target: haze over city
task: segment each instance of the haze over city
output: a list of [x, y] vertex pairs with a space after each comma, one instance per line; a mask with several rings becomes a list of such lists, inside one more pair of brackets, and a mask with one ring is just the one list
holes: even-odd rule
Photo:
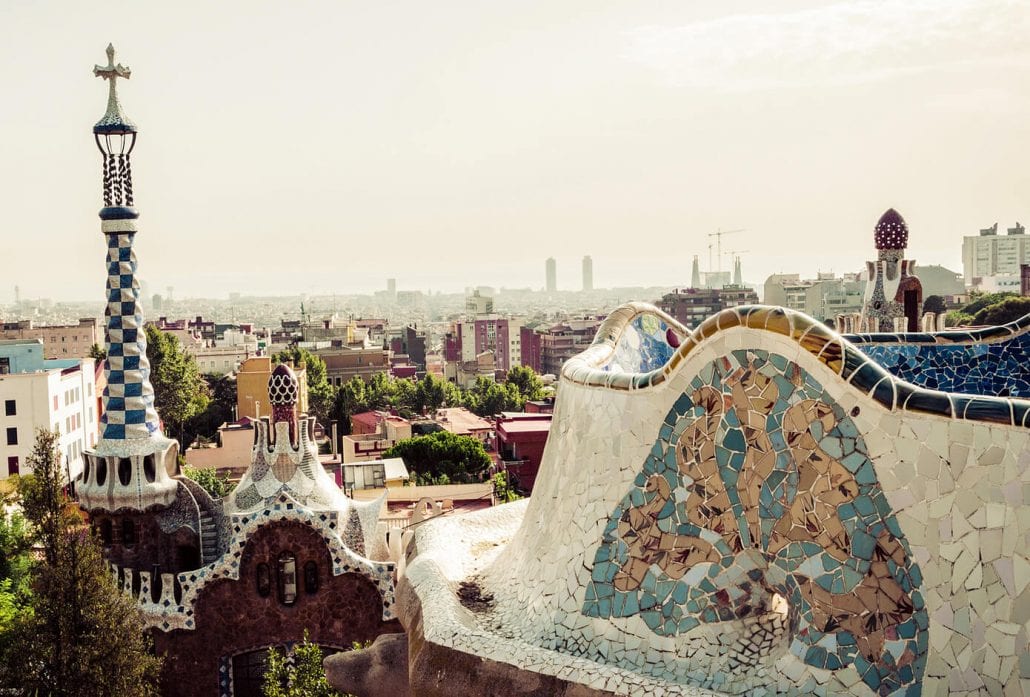
[[[911, 229], [910, 257], [959, 269], [961, 238], [996, 221], [1008, 226], [1025, 214], [1030, 175], [1020, 154], [1030, 142], [1029, 57], [1030, 14], [1024, 3], [1002, 0], [925, 0], [914, 2], [737, 2], [718, 5], [674, 2], [564, 3], [179, 3], [140, 10], [138, 3], [106, 2], [103, 14], [83, 3], [7, 3], [0, 13], [0, 60], [4, 64], [6, 140], [0, 182], [8, 202], [0, 300], [9, 302], [18, 283], [24, 297], [100, 300], [103, 241], [92, 222], [100, 205], [99, 160], [86, 128], [103, 113], [90, 61], [103, 63], [102, 42], [112, 41], [134, 74], [119, 89], [141, 131], [135, 175], [141, 219], [140, 274], [154, 290], [174, 285], [178, 296], [223, 297], [231, 291], [254, 294], [372, 292], [393, 276], [401, 289], [456, 291], [471, 285], [542, 288], [546, 256], [558, 259], [558, 288], [579, 288], [579, 257], [592, 254], [597, 287], [686, 285], [694, 253], [708, 266], [708, 232], [744, 228], [723, 241], [723, 251], [744, 250], [744, 277], [758, 284], [771, 272], [857, 271], [869, 253], [872, 226], [888, 206], [902, 211]], [[34, 266], [46, 241], [47, 274]]]

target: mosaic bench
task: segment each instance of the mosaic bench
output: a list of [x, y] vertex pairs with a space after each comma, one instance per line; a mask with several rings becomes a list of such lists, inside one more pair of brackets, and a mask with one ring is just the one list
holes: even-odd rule
[[631, 303], [614, 312], [601, 327], [592, 347], [564, 365], [551, 432], [532, 499], [471, 514], [434, 520], [417, 528], [397, 591], [398, 613], [407, 630], [412, 695], [454, 695], [457, 684], [482, 694], [809, 695], [1027, 694], [1030, 605], [1029, 511], [1023, 504], [1030, 485], [1030, 401], [927, 390], [899, 380], [839, 335], [804, 315], [760, 305], [723, 311], [691, 332], [651, 306]]

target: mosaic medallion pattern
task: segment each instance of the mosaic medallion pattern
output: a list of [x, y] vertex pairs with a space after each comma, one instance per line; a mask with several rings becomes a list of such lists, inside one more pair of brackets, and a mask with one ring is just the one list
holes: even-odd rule
[[877, 478], [863, 440], [851, 418], [807, 372], [780, 355], [760, 350], [731, 352], [700, 371], [669, 412], [633, 486], [611, 514], [596, 552], [582, 611], [587, 616], [606, 618], [639, 616], [656, 635], [677, 636], [703, 623], [726, 622], [786, 612], [786, 649], [810, 666], [834, 671], [853, 664], [866, 685], [879, 693], [918, 692], [928, 649], [927, 615], [920, 591], [921, 576]]

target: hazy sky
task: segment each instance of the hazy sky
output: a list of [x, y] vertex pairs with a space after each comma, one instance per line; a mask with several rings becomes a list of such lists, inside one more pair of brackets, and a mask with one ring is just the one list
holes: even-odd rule
[[896, 207], [910, 223], [909, 258], [960, 270], [961, 237], [991, 224], [1030, 223], [1030, 4], [1024, 0], [944, 0], [825, 2], [720, 2], [631, 0], [292, 2], [51, 2], [4, 0], [0, 5], [0, 77], [2, 81], [0, 190], [6, 216], [0, 248], [0, 303], [12, 301], [16, 282], [25, 297], [103, 299], [105, 249], [96, 213], [101, 204], [100, 160], [90, 130], [105, 110], [106, 86], [90, 72], [110, 41], [133, 75], [120, 89], [125, 109], [142, 130], [133, 161], [137, 205], [142, 212], [137, 243], [141, 274], [156, 292], [171, 284], [179, 296], [224, 297], [226, 293], [371, 292], [395, 276], [400, 289], [458, 290], [470, 284], [543, 287], [545, 257], [557, 258], [559, 288], [578, 288], [580, 257], [592, 255], [596, 286], [688, 284], [693, 253], [707, 266], [710, 231], [747, 228], [724, 239], [723, 250], [745, 250], [744, 278], [760, 283], [771, 272], [857, 271], [872, 254], [872, 227], [885, 208]]

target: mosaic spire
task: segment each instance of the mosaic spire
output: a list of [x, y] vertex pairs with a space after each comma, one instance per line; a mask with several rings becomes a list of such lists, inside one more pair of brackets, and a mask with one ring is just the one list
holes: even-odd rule
[[130, 156], [136, 142], [137, 128], [124, 114], [117, 93], [117, 80], [130, 78], [131, 70], [115, 61], [114, 47], [108, 45], [108, 65], [94, 67], [94, 74], [110, 82], [106, 114], [93, 127], [94, 138], [103, 158], [103, 207], [99, 214], [107, 246], [107, 270], [105, 343], [107, 352], [105, 367], [106, 384], [102, 396], [101, 439], [96, 448], [88, 453], [85, 471], [79, 489], [80, 501], [88, 508], [115, 510], [122, 508], [145, 509], [156, 504], [168, 505], [175, 498], [176, 482], [169, 477], [177, 473], [177, 443], [162, 434], [154, 402], [140, 294], [140, 285], [136, 277], [137, 261], [133, 248], [139, 214], [133, 206], [133, 197]]
[[154, 391], [149, 379], [150, 367], [146, 355], [146, 338], [140, 301], [140, 287], [136, 276], [137, 262], [133, 247], [139, 213], [133, 208], [130, 157], [137, 135], [136, 127], [124, 114], [116, 90], [117, 80], [130, 78], [130, 69], [114, 62], [115, 49], [109, 44], [107, 67], [94, 67], [94, 74], [107, 80], [110, 84], [107, 112], [93, 128], [96, 142], [103, 156], [104, 192], [105, 207], [99, 212], [108, 247], [107, 266], [108, 273], [105, 339], [108, 357], [106, 367], [107, 386], [103, 393], [103, 438], [118, 440], [150, 437], [150, 433], [160, 433], [160, 426], [154, 404]]

